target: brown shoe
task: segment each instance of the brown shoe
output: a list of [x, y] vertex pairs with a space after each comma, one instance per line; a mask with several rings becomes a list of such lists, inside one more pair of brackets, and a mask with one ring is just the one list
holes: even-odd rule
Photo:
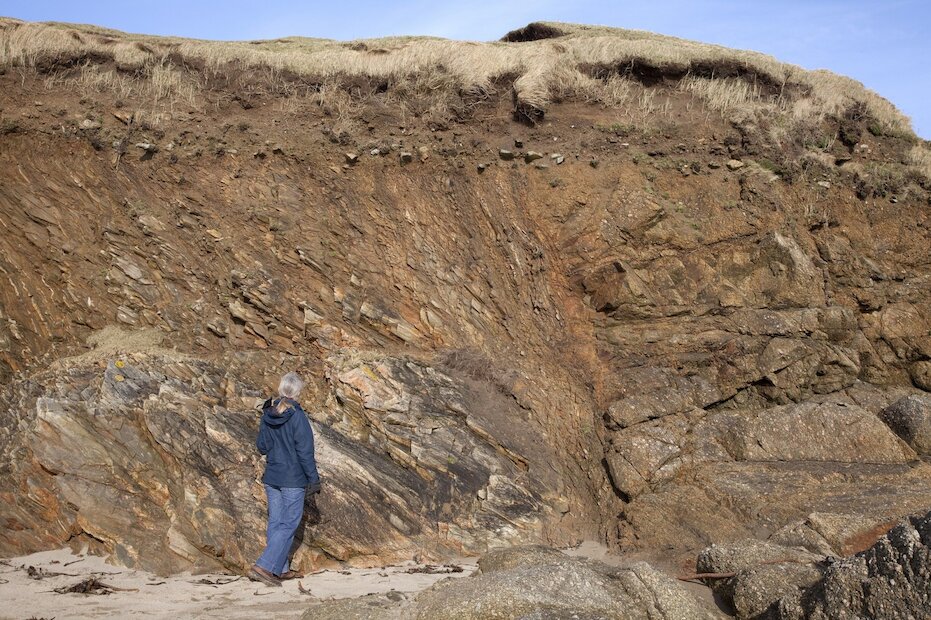
[[304, 574], [298, 571], [288, 570], [288, 571], [278, 576], [281, 581], [295, 579], [303, 578]]
[[253, 565], [247, 573], [247, 576], [250, 580], [262, 582], [269, 586], [278, 587], [282, 586], [281, 580], [273, 574], [257, 565]]

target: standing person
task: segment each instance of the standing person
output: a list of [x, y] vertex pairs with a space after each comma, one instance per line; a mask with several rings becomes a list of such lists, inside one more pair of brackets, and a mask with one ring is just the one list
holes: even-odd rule
[[263, 404], [263, 413], [256, 445], [260, 453], [266, 456], [266, 466], [263, 481], [268, 500], [268, 520], [265, 550], [248, 572], [249, 579], [280, 587], [282, 580], [302, 577], [298, 572], [290, 570], [288, 555], [303, 514], [305, 493], [320, 493], [320, 479], [315, 464], [313, 432], [306, 415], [297, 400], [304, 383], [296, 373], [290, 371], [281, 378], [278, 398], [270, 398]]

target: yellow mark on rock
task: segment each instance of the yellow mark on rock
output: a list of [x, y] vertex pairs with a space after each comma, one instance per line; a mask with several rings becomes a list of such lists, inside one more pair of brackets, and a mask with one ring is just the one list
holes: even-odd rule
[[366, 365], [362, 364], [360, 368], [368, 377], [374, 381], [380, 381], [381, 379], [373, 370]]

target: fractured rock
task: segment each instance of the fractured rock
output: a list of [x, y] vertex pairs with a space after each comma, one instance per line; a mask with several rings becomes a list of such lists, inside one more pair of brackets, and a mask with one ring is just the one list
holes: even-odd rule
[[607, 415], [612, 422], [622, 429], [644, 421], [665, 416], [689, 411], [696, 407], [701, 408], [720, 400], [721, 395], [717, 388], [704, 378], [698, 376], [685, 378], [676, 376], [657, 368], [649, 368], [637, 373], [637, 388], [631, 395], [617, 401], [609, 407]]
[[713, 545], [699, 553], [696, 565], [697, 573], [725, 574], [734, 573], [732, 577], [710, 579], [711, 587], [731, 603], [740, 619], [757, 618], [790, 590], [808, 586], [817, 581], [821, 575], [818, 565], [822, 557], [800, 549], [792, 549], [771, 543], [752, 539], [725, 545]]
[[823, 573], [822, 568], [814, 562], [798, 563], [789, 561], [771, 563], [749, 568], [742, 571], [732, 579], [730, 600], [738, 618], [742, 620], [764, 618], [776, 606], [782, 597], [796, 593], [818, 581]]
[[886, 534], [870, 549], [830, 565], [819, 581], [800, 592], [790, 592], [779, 601], [771, 617], [781, 620], [821, 620], [851, 618], [926, 618], [931, 604], [931, 512], [920, 516], [909, 517]]
[[799, 547], [807, 549], [813, 553], [828, 556], [842, 556], [862, 551], [873, 544], [879, 536], [886, 532], [895, 524], [894, 520], [890, 521], [887, 517], [858, 514], [846, 514], [817, 512], [810, 514], [804, 519], [788, 524], [773, 534], [769, 540], [774, 543], [789, 547]]

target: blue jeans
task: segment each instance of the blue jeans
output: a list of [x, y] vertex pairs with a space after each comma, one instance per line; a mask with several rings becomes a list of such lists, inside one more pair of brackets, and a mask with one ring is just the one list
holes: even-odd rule
[[276, 575], [280, 575], [289, 571], [289, 562], [288, 558], [295, 534], [302, 518], [305, 493], [305, 488], [277, 487], [265, 484], [265, 488], [268, 500], [268, 521], [266, 537], [266, 546], [262, 554], [255, 564]]

